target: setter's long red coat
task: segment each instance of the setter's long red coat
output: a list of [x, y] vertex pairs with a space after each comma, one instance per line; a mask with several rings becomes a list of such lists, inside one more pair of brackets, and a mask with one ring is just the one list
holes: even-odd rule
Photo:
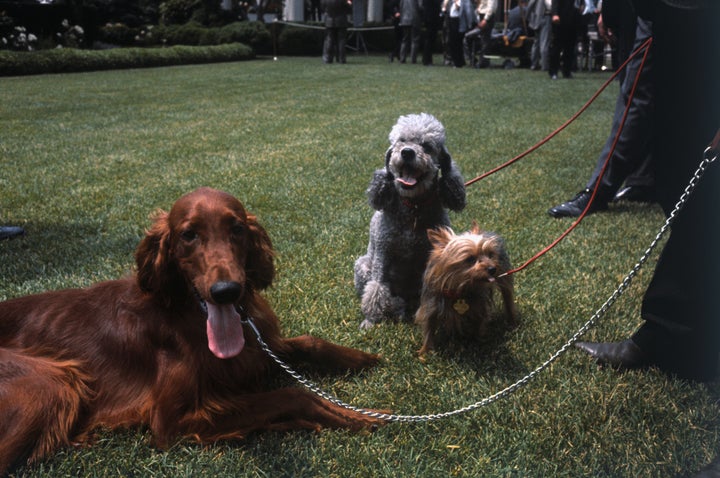
[[24, 458], [35, 460], [73, 442], [81, 442], [97, 427], [149, 426], [156, 446], [164, 447], [182, 435], [204, 442], [243, 437], [254, 430], [335, 427], [358, 429], [378, 425], [380, 421], [334, 406], [299, 388], [268, 389], [268, 375], [275, 368], [239, 315], [240, 310], [252, 317], [269, 347], [289, 362], [304, 361], [330, 369], [360, 369], [374, 365], [379, 357], [309, 336], [282, 338], [276, 315], [259, 292], [270, 285], [274, 274], [272, 245], [267, 233], [236, 198], [205, 187], [179, 198], [168, 213], [160, 212], [136, 251], [137, 274], [129, 278], [99, 283], [85, 289], [60, 290], [0, 302], [0, 476]]

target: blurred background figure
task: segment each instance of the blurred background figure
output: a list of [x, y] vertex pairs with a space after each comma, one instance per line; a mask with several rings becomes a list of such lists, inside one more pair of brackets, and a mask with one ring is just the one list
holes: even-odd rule
[[349, 25], [348, 16], [351, 11], [352, 4], [351, 0], [322, 0], [321, 5], [324, 12], [325, 34], [323, 49], [323, 62], [327, 64], [333, 63], [333, 59], [339, 63], [346, 63], [346, 52], [347, 30]]

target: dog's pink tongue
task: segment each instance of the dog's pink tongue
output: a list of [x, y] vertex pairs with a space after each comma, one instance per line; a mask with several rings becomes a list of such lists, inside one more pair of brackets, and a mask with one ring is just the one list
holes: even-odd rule
[[415, 185], [416, 185], [417, 181], [416, 178], [409, 176], [405, 177], [400, 177], [396, 180], [405, 186], [411, 187]]
[[208, 346], [212, 353], [219, 358], [224, 359], [230, 358], [239, 354], [243, 348], [245, 343], [244, 335], [240, 316], [232, 304], [218, 306], [207, 302], [208, 317], [206, 326], [208, 339]]

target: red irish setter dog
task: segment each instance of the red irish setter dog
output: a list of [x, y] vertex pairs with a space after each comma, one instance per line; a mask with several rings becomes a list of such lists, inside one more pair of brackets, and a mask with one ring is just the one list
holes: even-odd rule
[[375, 427], [382, 421], [332, 405], [299, 387], [268, 389], [267, 378], [277, 367], [260, 347], [252, 331], [241, 322], [242, 314], [252, 317], [263, 339], [278, 356], [292, 363], [305, 362], [329, 369], [358, 370], [377, 364], [378, 356], [308, 336], [283, 339], [277, 318], [260, 292], [271, 284], [274, 275], [273, 252], [268, 234], [236, 198], [222, 192], [203, 187], [178, 199], [168, 213], [160, 212], [136, 251], [137, 274], [127, 278], [99, 283], [88, 288], [54, 291], [0, 302], [0, 476], [25, 458], [33, 461], [63, 446], [87, 440], [93, 429], [144, 426], [151, 430], [155, 446], [166, 447], [179, 437], [190, 437], [202, 443], [241, 438], [256, 430], [319, 429], [323, 427], [358, 429]]

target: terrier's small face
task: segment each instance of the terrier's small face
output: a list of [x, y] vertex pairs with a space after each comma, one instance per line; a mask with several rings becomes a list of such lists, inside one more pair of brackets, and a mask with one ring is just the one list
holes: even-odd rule
[[433, 276], [431, 280], [442, 290], [460, 291], [494, 285], [498, 275], [508, 271], [507, 258], [502, 239], [494, 233], [481, 232], [476, 226], [471, 231], [456, 236], [450, 229], [431, 230], [428, 234], [433, 247], [429, 261], [427, 273]]
[[445, 130], [441, 123], [431, 115], [425, 114], [401, 116], [390, 132], [389, 139], [391, 145], [386, 154], [386, 169], [395, 177], [395, 185], [400, 195], [408, 199], [421, 196], [432, 188], [438, 175], [441, 155], [448, 155], [445, 145]]

